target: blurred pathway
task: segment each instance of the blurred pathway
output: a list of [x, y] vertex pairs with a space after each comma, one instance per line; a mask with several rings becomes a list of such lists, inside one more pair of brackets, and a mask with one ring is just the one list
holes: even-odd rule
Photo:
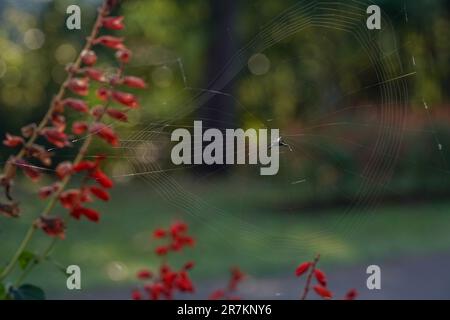
[[[382, 290], [367, 290], [366, 285], [367, 276], [366, 271], [367, 265], [362, 265], [350, 267], [339, 267], [331, 272], [327, 272], [330, 288], [336, 294], [336, 298], [341, 298], [349, 288], [357, 288], [359, 295], [358, 299], [450, 299], [450, 252], [437, 254], [412, 258], [408, 257], [383, 262], [378, 264], [381, 268], [382, 274]], [[249, 278], [240, 287], [240, 295], [245, 299], [297, 299], [302, 289], [303, 281], [299, 280], [292, 275], [269, 278]], [[130, 293], [129, 287], [122, 290], [97, 290], [90, 292], [84, 291], [54, 295], [49, 295], [49, 298], [61, 299], [129, 299]], [[222, 281], [207, 282], [200, 285], [195, 295], [188, 298], [201, 299], [206, 297], [215, 289], [223, 287], [227, 280], [223, 279]]]

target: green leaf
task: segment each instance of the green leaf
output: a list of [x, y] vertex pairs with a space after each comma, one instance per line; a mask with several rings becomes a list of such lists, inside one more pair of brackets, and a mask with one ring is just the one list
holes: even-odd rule
[[18, 261], [19, 263], [19, 265], [22, 270], [26, 269], [26, 268], [32, 260], [33, 261], [36, 257], [37, 256], [33, 253], [28, 251], [23, 251], [19, 257]]
[[11, 297], [15, 300], [45, 300], [45, 295], [44, 291], [40, 288], [36, 286], [29, 284], [25, 284], [17, 288], [12, 288], [10, 289], [10, 293]]

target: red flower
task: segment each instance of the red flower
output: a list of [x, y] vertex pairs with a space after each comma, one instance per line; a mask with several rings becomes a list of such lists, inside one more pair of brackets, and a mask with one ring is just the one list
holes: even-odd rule
[[324, 273], [320, 270], [319, 269], [315, 269], [314, 272], [314, 274], [317, 280], [322, 286], [326, 286], [327, 284], [326, 277]]
[[123, 78], [123, 84], [127, 85], [127, 86], [135, 88], [142, 89], [146, 88], [146, 84], [144, 80], [138, 77], [132, 76], [127, 76]]
[[245, 275], [239, 268], [235, 267], [231, 269], [231, 278], [229, 284], [229, 288], [230, 290], [234, 290], [236, 289], [238, 284], [242, 281], [245, 276]]
[[64, 105], [69, 107], [77, 111], [82, 112], [88, 112], [88, 105], [82, 100], [72, 98], [68, 98], [62, 101]]
[[90, 132], [96, 135], [106, 141], [114, 147], [119, 146], [119, 139], [118, 137], [111, 127], [99, 122], [98, 122], [91, 125]]
[[320, 285], [317, 285], [313, 287], [313, 288], [318, 295], [325, 299], [330, 299], [332, 298], [332, 294], [329, 290], [324, 287]]
[[116, 109], [108, 109], [107, 112], [108, 116], [109, 116], [114, 119], [124, 122], [126, 122], [128, 121], [128, 117], [127, 114]]
[[92, 186], [90, 188], [89, 186], [89, 191], [95, 196], [100, 199], [104, 201], [108, 201], [110, 200], [110, 196], [108, 192], [98, 187]]
[[59, 148], [62, 148], [66, 146], [70, 146], [71, 145], [66, 134], [62, 132], [55, 128], [44, 128], [41, 132], [41, 133], [48, 141], [54, 145]]
[[70, 189], [61, 193], [59, 197], [60, 202], [63, 207], [70, 210], [76, 207], [81, 201], [81, 194], [80, 190], [76, 189]]
[[159, 228], [155, 230], [154, 229], [153, 236], [155, 238], [162, 238], [166, 236], [166, 231], [160, 228]]
[[106, 17], [102, 19], [102, 26], [109, 29], [116, 30], [120, 30], [124, 28], [123, 21], [124, 16], [119, 16], [115, 17]]
[[194, 266], [194, 262], [192, 261], [190, 261], [186, 263], [185, 264], [183, 267], [184, 270], [189, 270], [193, 268]]
[[15, 165], [23, 170], [26, 176], [27, 176], [34, 182], [36, 182], [41, 177], [41, 173], [39, 169], [37, 167], [30, 164], [26, 161], [22, 159], [17, 159], [19, 160], [15, 160], [14, 163]]
[[214, 291], [209, 297], [209, 300], [217, 300], [221, 299], [225, 297], [225, 293], [224, 291], [219, 289], [219, 290]]
[[94, 65], [96, 63], [97, 59], [97, 57], [94, 51], [90, 50], [83, 50], [81, 54], [81, 56], [83, 64], [90, 66]]
[[160, 256], [166, 255], [167, 254], [169, 250], [168, 247], [164, 246], [160, 246], [155, 249], [155, 253]]
[[116, 57], [120, 62], [124, 63], [128, 63], [131, 57], [131, 51], [125, 48], [122, 49], [117, 51], [116, 53]]
[[18, 203], [5, 204], [0, 202], [0, 213], [7, 217], [19, 217], [20, 210], [18, 204]]
[[70, 90], [76, 94], [83, 96], [84, 96], [88, 95], [89, 89], [89, 79], [87, 78], [73, 78], [68, 82], [67, 86]]
[[21, 128], [21, 132], [24, 137], [27, 138], [31, 137], [34, 133], [36, 129], [36, 125], [35, 123], [31, 123]]
[[193, 292], [194, 290], [193, 284], [188, 275], [185, 271], [181, 271], [178, 276], [175, 280], [175, 284], [180, 291], [185, 292]]
[[158, 300], [160, 296], [164, 289], [164, 286], [160, 283], [154, 283], [156, 284], [146, 285], [144, 288], [146, 289], [150, 296], [150, 299], [154, 300]]
[[53, 113], [51, 119], [52, 123], [55, 127], [57, 130], [61, 132], [65, 130], [66, 125], [66, 121], [64, 116], [61, 114], [57, 113]]
[[346, 300], [354, 300], [357, 296], [357, 291], [354, 289], [350, 289], [352, 290], [349, 290], [346, 294], [344, 298]]
[[103, 35], [105, 36], [101, 36], [94, 41], [95, 44], [101, 44], [105, 46], [116, 50], [123, 49], [124, 47], [123, 42], [123, 38], [118, 38], [113, 36], [107, 35]]
[[108, 100], [109, 97], [111, 93], [110, 90], [109, 90], [105, 88], [99, 88], [96, 93], [97, 96], [100, 100], [104, 101]]
[[100, 70], [93, 68], [85, 68], [84, 71], [85, 75], [91, 79], [92, 80], [100, 82], [105, 82], [106, 80], [106, 78], [103, 72]]
[[170, 231], [173, 236], [177, 235], [179, 233], [187, 231], [188, 227], [186, 223], [178, 221], [175, 221], [170, 227]]
[[3, 144], [8, 147], [15, 147], [20, 145], [24, 143], [24, 139], [21, 137], [12, 135], [8, 133], [6, 133], [6, 136], [4, 140], [3, 139]]
[[118, 102], [126, 106], [131, 108], [135, 108], [139, 107], [139, 104], [135, 96], [129, 93], [117, 91], [114, 91], [112, 94], [113, 99]]
[[72, 172], [73, 166], [71, 162], [69, 161], [66, 161], [59, 163], [57, 167], [56, 168], [56, 173], [59, 178], [60, 179], [64, 179], [66, 176], [71, 174]]
[[65, 225], [64, 221], [60, 218], [58, 217], [53, 218], [45, 217], [40, 217], [36, 224], [37, 227], [41, 229], [50, 236], [53, 237], [59, 237], [60, 239], [64, 239], [65, 237]]
[[149, 279], [154, 275], [147, 269], [141, 269], [143, 270], [139, 270], [136, 275], [138, 279], [145, 280], [145, 279]]
[[104, 113], [105, 112], [105, 108], [101, 105], [98, 105], [93, 108], [92, 107], [91, 113], [96, 119], [100, 119], [100, 118]]
[[137, 289], [136, 289], [132, 291], [132, 299], [135, 300], [142, 300], [142, 296], [141, 292]]
[[96, 210], [79, 206], [77, 206], [71, 211], [71, 215], [76, 219], [79, 219], [83, 214], [88, 220], [96, 222], [99, 221], [100, 215]]
[[40, 198], [43, 199], [45, 199], [52, 195], [53, 193], [58, 191], [60, 187], [59, 184], [55, 183], [55, 184], [47, 186], [44, 186], [40, 188], [38, 193]]
[[89, 171], [94, 169], [98, 166], [97, 162], [87, 160], [83, 160], [73, 166], [73, 171], [79, 173], [77, 172], [85, 171]]
[[32, 144], [32, 145], [27, 147], [26, 149], [27, 153], [28, 156], [37, 158], [38, 159], [46, 166], [50, 166], [52, 162], [51, 159], [52, 154], [40, 145]]
[[308, 270], [311, 265], [311, 262], [303, 262], [305, 263], [301, 263], [296, 269], [295, 273], [298, 277], [304, 274]]
[[90, 175], [93, 179], [105, 188], [111, 188], [113, 185], [113, 183], [111, 179], [103, 172], [99, 169], [96, 169], [98, 170], [93, 171]]
[[77, 121], [72, 124], [72, 133], [76, 135], [81, 135], [85, 133], [88, 128], [88, 124], [85, 122], [81, 121]]

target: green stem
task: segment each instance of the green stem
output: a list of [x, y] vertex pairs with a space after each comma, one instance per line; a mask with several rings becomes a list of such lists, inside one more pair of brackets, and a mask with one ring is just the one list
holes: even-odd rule
[[3, 271], [0, 276], [0, 281], [4, 279], [13, 269], [16, 264], [22, 253], [25, 249], [32, 238], [36, 228], [34, 224], [32, 224], [29, 228], [24, 238], [10, 261]]

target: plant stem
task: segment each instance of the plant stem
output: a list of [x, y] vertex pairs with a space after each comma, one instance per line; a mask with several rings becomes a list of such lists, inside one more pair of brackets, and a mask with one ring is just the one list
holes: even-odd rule
[[307, 297], [308, 293], [309, 292], [312, 279], [316, 266], [320, 258], [320, 254], [317, 254], [317, 255], [311, 265], [311, 269], [308, 275], [304, 289], [303, 293], [300, 299], [304, 301]]
[[[59, 102], [65, 94], [66, 88], [68, 83], [72, 78], [75, 72], [71, 71], [68, 75], [55, 97], [53, 98], [50, 106], [47, 112], [28, 141], [14, 158], [16, 161], [25, 155], [27, 150], [35, 141], [39, 135], [39, 133], [47, 124]], [[97, 37], [102, 24], [102, 19], [107, 13], [108, 5], [106, 0], [105, 0], [100, 9], [90, 35], [87, 39], [84, 47], [81, 51], [73, 65], [73, 70], [78, 70], [81, 64], [83, 51], [88, 50], [92, 47], [94, 39]], [[37, 226], [33, 223], [29, 228], [25, 236], [14, 255], [0, 275], [0, 281], [7, 277], [14, 268], [20, 256], [25, 249], [32, 238]], [[75, 161], [80, 161], [86, 152], [92, 138], [92, 136], [89, 136], [84, 143], [80, 150]], [[55, 196], [48, 204], [43, 213], [44, 216], [48, 215], [56, 203], [57, 198]], [[4, 175], [8, 176], [7, 170], [11, 170], [11, 165], [9, 161], [6, 163]], [[71, 177], [66, 177], [62, 183], [65, 186], [69, 181]]]
[[32, 237], [36, 229], [34, 222], [29, 228], [22, 241], [15, 253], [8, 264], [3, 271], [0, 276], [0, 280], [3, 280], [13, 269], [16, 263], [25, 249]]

